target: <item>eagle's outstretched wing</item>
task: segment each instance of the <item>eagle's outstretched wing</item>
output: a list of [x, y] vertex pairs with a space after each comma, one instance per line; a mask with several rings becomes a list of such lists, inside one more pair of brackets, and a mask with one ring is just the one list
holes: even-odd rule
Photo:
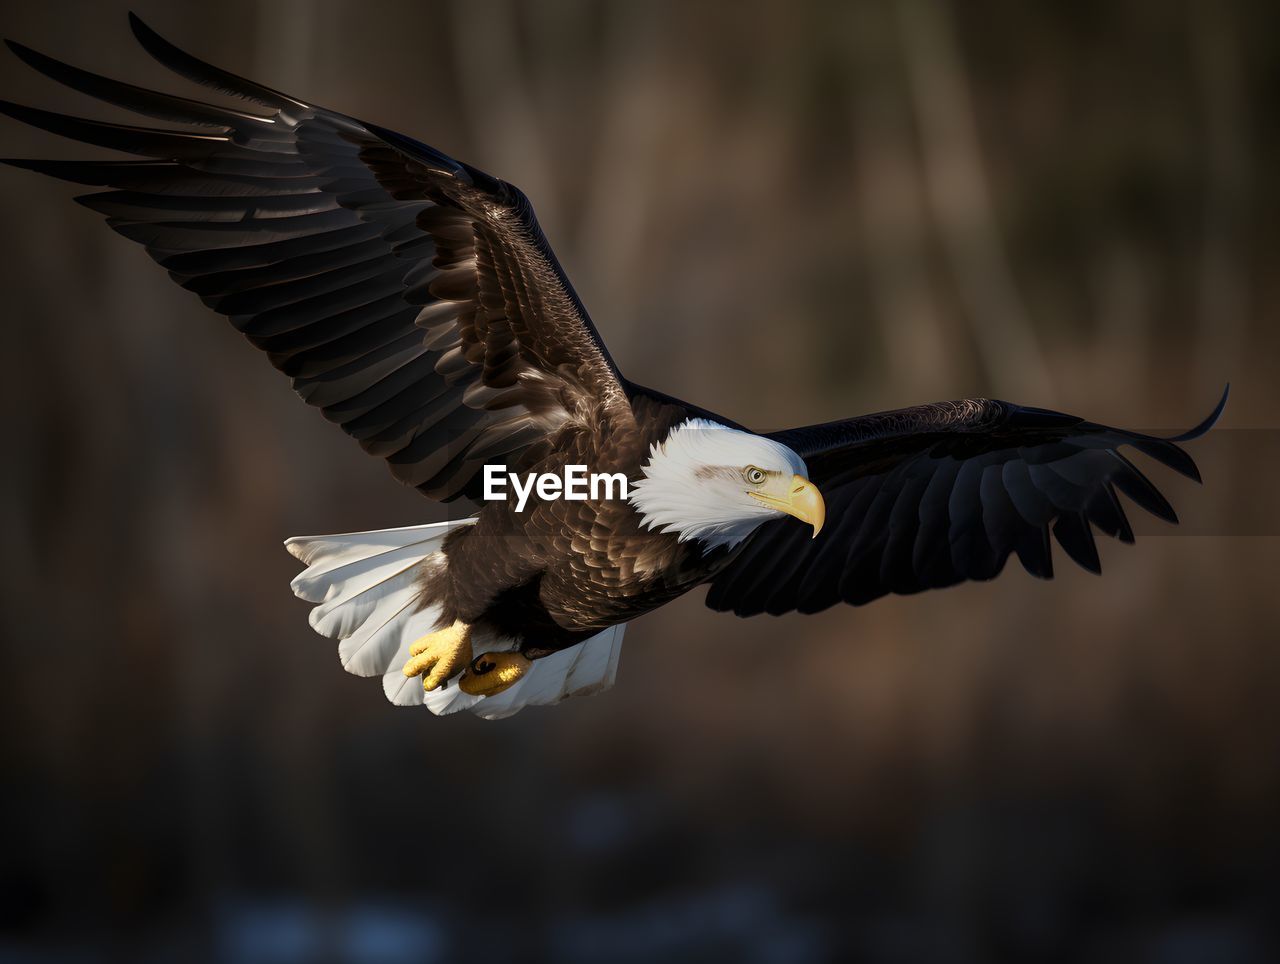
[[1201, 425], [1179, 436], [1165, 439], [1095, 424], [1073, 416], [984, 399], [938, 403], [771, 434], [802, 456], [827, 505], [827, 525], [816, 539], [788, 518], [767, 523], [750, 536], [732, 563], [711, 581], [707, 605], [742, 615], [822, 610], [839, 602], [863, 604], [888, 593], [904, 594], [997, 576], [1012, 552], [1031, 575], [1052, 577], [1050, 531], [1070, 558], [1089, 571], [1101, 571], [1091, 528], [1130, 543], [1134, 539], [1117, 491], [1160, 518], [1176, 523], [1173, 508], [1148, 479], [1118, 449], [1126, 445], [1199, 482], [1196, 464], [1176, 443], [1199, 437], [1215, 423], [1227, 401], [1225, 391], [1216, 409]]
[[21, 121], [79, 141], [141, 156], [143, 161], [11, 160], [7, 163], [82, 184], [113, 188], [77, 198], [125, 236], [140, 242], [173, 279], [229, 319], [292, 380], [296, 391], [375, 455], [386, 459], [396, 477], [438, 500], [477, 495], [480, 466], [496, 458], [516, 466], [533, 457], [550, 432], [573, 419], [631, 415], [619, 374], [541, 232], [527, 199], [516, 188], [407, 137], [304, 102], [213, 67], [172, 46], [130, 14], [135, 37], [156, 60], [184, 77], [249, 102], [245, 109], [229, 109], [121, 83], [61, 63], [14, 43], [9, 47], [34, 69], [69, 87], [150, 118], [190, 125], [187, 129], [156, 129], [80, 119], [2, 102], [0, 110]]

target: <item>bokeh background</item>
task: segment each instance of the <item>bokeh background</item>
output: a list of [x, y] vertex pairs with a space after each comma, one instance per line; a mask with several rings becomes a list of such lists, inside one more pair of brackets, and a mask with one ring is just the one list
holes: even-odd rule
[[[615, 690], [499, 723], [392, 709], [373, 684], [345, 675], [286, 587], [297, 566], [279, 545], [290, 534], [377, 528], [443, 517], [307, 408], [233, 330], [70, 199], [76, 189], [15, 170], [0, 171], [3, 463], [0, 479], [0, 759], [0, 960], [475, 961], [1264, 962], [1280, 956], [1280, 606], [1277, 602], [1280, 246], [1280, 6], [1270, 2], [898, 0], [840, 3], [294, 0], [184, 4], [136, 0], [132, 6], [174, 42], [241, 74], [423, 139], [521, 186], [627, 375], [765, 430], [965, 394], [1003, 397], [1131, 427], [1175, 430], [1197, 422], [1232, 381], [1224, 428], [1194, 446], [1205, 487], [1151, 469], [1185, 519], [1178, 530], [1144, 519], [1135, 548], [1105, 541], [1101, 579], [1059, 560], [1057, 580], [1040, 584], [1013, 565], [998, 581], [805, 617], [743, 621], [704, 610], [701, 591], [631, 625]], [[188, 93], [132, 44], [121, 2], [6, 2], [0, 33], [108, 75]], [[3, 97], [95, 117], [119, 117], [37, 77], [8, 55], [0, 61]], [[87, 152], [5, 121], [3, 155], [81, 157]]]

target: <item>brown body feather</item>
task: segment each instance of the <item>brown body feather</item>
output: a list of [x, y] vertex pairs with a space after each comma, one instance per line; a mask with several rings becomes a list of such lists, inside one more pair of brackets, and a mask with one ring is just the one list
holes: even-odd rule
[[[627, 621], [664, 604], [705, 581], [725, 563], [728, 554], [722, 550], [706, 552], [698, 541], [679, 542], [675, 535], [642, 528], [640, 515], [626, 500], [542, 501], [533, 496], [523, 512], [516, 512], [514, 501], [485, 503], [474, 526], [457, 529], [444, 544], [449, 568], [426, 587], [423, 604], [442, 603], [446, 622], [459, 619], [520, 641], [524, 653], [532, 658], [572, 645], [607, 627]], [[652, 444], [663, 439], [674, 425], [704, 412], [673, 401], [639, 393], [632, 398], [635, 416], [619, 427], [605, 411], [597, 411], [588, 420], [566, 424], [557, 433], [544, 458], [530, 470], [560, 475], [565, 465], [585, 465], [593, 472], [624, 472], [632, 481], [638, 479]]]

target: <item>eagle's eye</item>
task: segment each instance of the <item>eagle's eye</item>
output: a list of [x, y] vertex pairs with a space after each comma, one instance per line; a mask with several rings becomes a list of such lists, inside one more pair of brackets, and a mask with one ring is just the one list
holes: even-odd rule
[[746, 480], [753, 485], [760, 485], [765, 481], [766, 473], [760, 468], [753, 466], [748, 466], [744, 473]]

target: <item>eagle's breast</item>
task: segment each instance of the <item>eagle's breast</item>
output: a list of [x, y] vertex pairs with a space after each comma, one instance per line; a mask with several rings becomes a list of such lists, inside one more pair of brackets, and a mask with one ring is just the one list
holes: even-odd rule
[[[707, 553], [697, 542], [680, 542], [675, 535], [644, 527], [640, 513], [624, 498], [575, 500], [530, 498], [523, 512], [516, 510], [514, 498], [482, 505], [476, 525], [460, 532], [447, 545], [453, 598], [459, 618], [469, 621], [485, 621], [504, 634], [522, 638], [531, 645], [557, 649], [659, 607], [712, 576], [722, 552]], [[623, 472], [633, 484], [643, 473], [643, 464], [653, 441], [662, 439], [687, 413], [676, 405], [641, 407], [632, 423], [620, 425], [606, 419], [565, 425], [555, 434], [545, 456], [529, 471], [561, 475], [567, 465], [586, 465], [588, 472]]]

